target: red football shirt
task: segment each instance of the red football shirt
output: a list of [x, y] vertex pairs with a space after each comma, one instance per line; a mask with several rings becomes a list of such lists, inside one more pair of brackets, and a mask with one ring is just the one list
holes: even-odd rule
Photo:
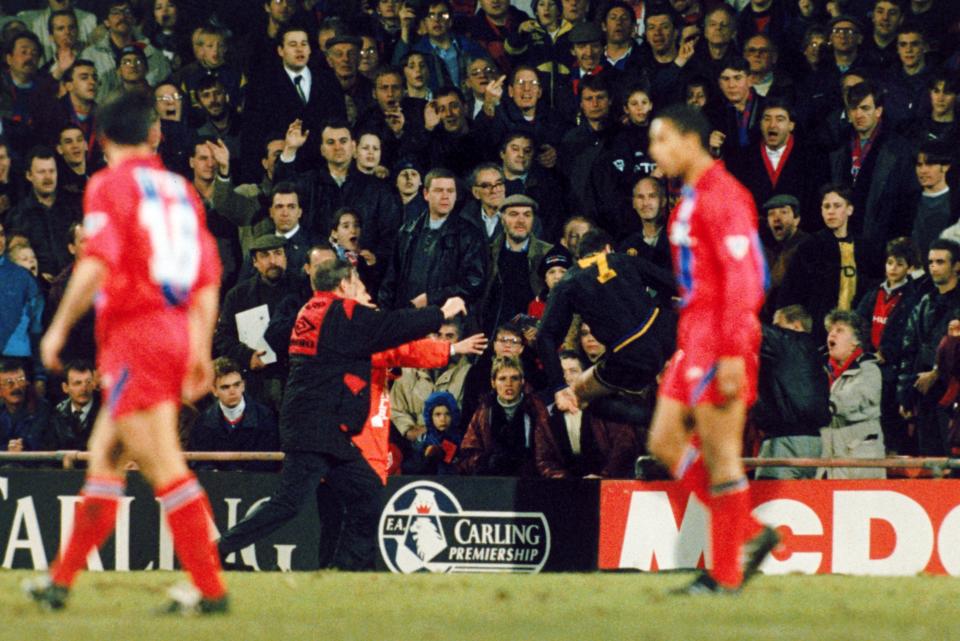
[[98, 344], [104, 346], [116, 327], [137, 323], [144, 340], [163, 340], [164, 331], [186, 331], [186, 313], [193, 293], [211, 284], [219, 283], [221, 267], [215, 241], [207, 229], [203, 204], [192, 185], [180, 175], [167, 171], [158, 156], [128, 159], [116, 166], [99, 171], [89, 181], [84, 198], [85, 255], [98, 258], [106, 264], [108, 272], [96, 299]]

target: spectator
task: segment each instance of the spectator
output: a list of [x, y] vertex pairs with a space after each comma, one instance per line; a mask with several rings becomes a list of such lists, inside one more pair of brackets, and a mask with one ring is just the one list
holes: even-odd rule
[[88, 161], [88, 147], [82, 130], [70, 122], [60, 130], [56, 149], [58, 155], [57, 170], [57, 177], [61, 192], [75, 202], [80, 202], [89, 176], [93, 173], [90, 169]]
[[654, 104], [668, 105], [680, 97], [684, 68], [695, 52], [695, 41], [681, 43], [680, 38], [682, 26], [679, 18], [667, 3], [652, 3], [645, 6], [644, 21], [644, 35], [646, 47], [644, 65], [647, 69]]
[[901, 365], [904, 332], [911, 313], [924, 293], [924, 287], [910, 276], [911, 271], [922, 269], [917, 248], [907, 237], [891, 240], [886, 246], [885, 281], [865, 294], [857, 308], [858, 315], [870, 324], [870, 347], [876, 354], [881, 373], [883, 384], [881, 399], [881, 421], [888, 450], [903, 454], [915, 451], [906, 421], [900, 416], [897, 398], [897, 382]]
[[242, 260], [240, 241], [235, 224], [229, 217], [232, 212], [215, 208], [213, 204], [213, 196], [218, 176], [225, 178], [229, 172], [229, 155], [223, 142], [208, 138], [194, 139], [192, 146], [192, 153], [188, 161], [192, 174], [192, 183], [203, 202], [206, 212], [207, 227], [216, 240], [218, 252], [223, 269], [222, 285], [225, 290], [231, 288], [239, 279]]
[[572, 65], [563, 85], [558, 92], [554, 110], [563, 121], [572, 121], [580, 109], [580, 93], [586, 79], [603, 77], [608, 85], [614, 82], [619, 73], [606, 62], [603, 56], [603, 33], [597, 25], [590, 21], [575, 25], [566, 36], [566, 40], [571, 44]]
[[430, 68], [428, 67], [426, 54], [412, 50], [399, 60], [404, 76], [404, 96], [410, 98], [425, 101], [431, 101], [435, 97], [434, 92], [430, 87]]
[[348, 124], [343, 121], [328, 121], [320, 130], [320, 153], [325, 162], [313, 169], [304, 169], [310, 165], [304, 162], [299, 153], [310, 134], [300, 120], [292, 122], [287, 131], [283, 152], [276, 167], [275, 179], [293, 181], [299, 193], [303, 195], [304, 215], [302, 223], [308, 235], [317, 238], [323, 237], [332, 227], [334, 211], [348, 204], [361, 213], [366, 245], [386, 265], [393, 251], [395, 234], [401, 223], [401, 213], [399, 201], [384, 182], [377, 178], [360, 172], [354, 162], [355, 143]]
[[[637, 426], [607, 421], [593, 415], [589, 409], [563, 412], [552, 406], [547, 424], [535, 433], [536, 461], [539, 474], [546, 478], [633, 478], [635, 460], [642, 450], [637, 432]], [[560, 352], [560, 359], [566, 385], [573, 385], [577, 378], [584, 370], [584, 363], [575, 351]]]
[[[492, 142], [488, 132], [481, 127], [471, 125], [467, 117], [464, 98], [461, 91], [453, 87], [444, 87], [437, 92], [436, 98], [427, 105], [424, 115], [425, 128], [428, 133], [428, 144], [427, 155], [431, 168], [444, 167], [452, 170], [459, 176], [463, 176], [479, 162], [492, 159]], [[463, 149], [470, 149], [472, 154], [464, 154]]]
[[508, 35], [505, 44], [505, 49], [513, 65], [520, 64], [530, 65], [536, 69], [541, 80], [546, 109], [555, 110], [558, 106], [558, 89], [566, 82], [572, 62], [567, 36], [574, 25], [563, 16], [563, 8], [561, 0], [536, 0], [533, 4], [534, 19], [522, 23], [516, 31]]
[[232, 158], [242, 158], [240, 119], [223, 83], [217, 75], [207, 75], [196, 84], [196, 95], [202, 116], [202, 121], [195, 134], [200, 137], [223, 141], [229, 150]]
[[[822, 363], [818, 344], [811, 335], [812, 319], [802, 306], [794, 305], [779, 309], [773, 314], [773, 326], [764, 324], [760, 356], [761, 360], [757, 402], [751, 410], [750, 419], [763, 435], [759, 458], [819, 458], [821, 454], [821, 440], [819, 427], [830, 423], [830, 382]], [[816, 468], [779, 467], [757, 468], [756, 479], [795, 479], [814, 478]]]
[[575, 213], [564, 221], [560, 242], [574, 257], [577, 253], [580, 240], [590, 231], [596, 227], [590, 218]]
[[786, 29], [787, 17], [787, 3], [773, 0], [750, 0], [742, 9], [738, 17], [737, 35], [743, 43], [755, 34], [764, 34], [777, 41], [782, 41]]
[[643, 59], [639, 46], [634, 46], [635, 19], [633, 9], [627, 4], [619, 0], [613, 0], [607, 4], [602, 14], [597, 17], [603, 31], [605, 44], [603, 52], [606, 63], [618, 71], [638, 77], [644, 77], [646, 72], [643, 66]]
[[465, 106], [470, 120], [475, 120], [483, 108], [485, 99], [486, 89], [497, 76], [497, 71], [492, 60], [486, 57], [472, 59], [467, 66], [467, 77], [464, 84]]
[[852, 71], [860, 71], [867, 66], [859, 50], [863, 40], [863, 29], [858, 19], [845, 15], [839, 15], [832, 18], [827, 25], [831, 56], [828, 52], [828, 61], [821, 73], [834, 77]]
[[[371, 106], [373, 90], [372, 83], [359, 72], [359, 55], [361, 40], [353, 36], [344, 34], [335, 36], [327, 41], [324, 52], [327, 63], [332, 70], [342, 93], [346, 117], [347, 121], [352, 125], [356, 124], [358, 116]], [[329, 101], [332, 97], [326, 97]]]
[[23, 367], [17, 360], [0, 360], [0, 440], [0, 447], [9, 452], [41, 451], [50, 446], [50, 409], [48, 404], [35, 390]]
[[614, 132], [610, 129], [611, 101], [610, 87], [601, 74], [586, 76], [579, 84], [579, 98], [580, 112], [582, 119], [577, 127], [568, 130], [564, 135], [560, 145], [558, 167], [568, 182], [570, 191], [568, 199], [572, 208], [592, 217], [596, 217], [597, 205], [593, 192], [589, 189], [591, 169], [605, 149]]
[[[246, 393], [243, 375], [240, 366], [230, 358], [220, 357], [213, 362], [214, 373], [212, 393], [216, 401], [201, 414], [191, 428], [187, 451], [220, 452], [273, 452], [279, 450], [279, 435], [275, 415], [268, 408]], [[214, 469], [222, 471], [274, 471], [279, 467], [275, 462], [260, 461], [232, 462], [228, 461], [195, 462], [195, 469]]]
[[478, 0], [479, 9], [476, 14], [468, 20], [464, 30], [472, 40], [486, 49], [489, 55], [496, 63], [499, 68], [507, 72], [511, 69], [510, 60], [505, 50], [505, 40], [513, 33], [517, 32], [521, 24], [527, 21], [529, 17], [526, 13], [512, 5], [508, 0]]
[[40, 43], [32, 32], [26, 31], [17, 34], [9, 40], [4, 50], [6, 71], [0, 80], [0, 96], [6, 104], [3, 120], [3, 133], [18, 154], [25, 154], [28, 149], [44, 138], [44, 124], [49, 121], [51, 108], [55, 103], [57, 93], [56, 84], [48, 75], [38, 73], [40, 62]]
[[71, 259], [67, 249], [69, 224], [80, 220], [80, 214], [76, 202], [58, 194], [58, 175], [54, 152], [48, 148], [36, 147], [29, 154], [26, 161], [26, 179], [32, 188], [30, 194], [19, 203], [8, 215], [10, 234], [24, 234], [36, 251], [40, 272], [45, 283], [49, 283], [64, 269]]
[[419, 15], [423, 31], [415, 31], [425, 34], [414, 41], [414, 21], [409, 15], [404, 20], [404, 10], [401, 10], [401, 37], [395, 48], [393, 63], [398, 65], [409, 50], [424, 54], [424, 60], [429, 70], [429, 88], [435, 95], [440, 87], [447, 86], [459, 87], [466, 78], [466, 67], [470, 59], [487, 55], [487, 51], [470, 38], [453, 33], [452, 10], [449, 0], [430, 0], [423, 3], [423, 12]]
[[640, 229], [627, 236], [618, 246], [618, 251], [641, 257], [666, 270], [672, 269], [672, 261], [669, 241], [665, 226], [667, 217], [666, 198], [659, 180], [651, 176], [638, 178], [632, 189], [632, 208], [636, 216], [635, 223], [623, 226], [627, 229]]
[[864, 214], [854, 219], [851, 230], [854, 234], [862, 236], [875, 252], [874, 262], [879, 262], [879, 251], [885, 242], [896, 236], [906, 235], [909, 231], [909, 220], [901, 212], [910, 211], [917, 192], [916, 182], [911, 178], [909, 144], [892, 130], [892, 124], [885, 124], [883, 93], [869, 81], [850, 87], [847, 97], [848, 117], [854, 129], [848, 143], [830, 154], [831, 181], [850, 181], [853, 187], [852, 202], [856, 211]]
[[537, 267], [552, 245], [533, 236], [534, 219], [537, 212], [537, 203], [525, 195], [514, 195], [502, 201], [499, 212], [504, 233], [491, 241], [491, 257], [483, 299], [483, 329], [488, 335], [502, 323], [520, 314], [524, 314], [536, 295], [545, 285], [538, 272]]
[[503, 227], [501, 223], [500, 208], [505, 199], [505, 178], [503, 170], [495, 163], [482, 163], [475, 168], [471, 174], [469, 181], [473, 198], [471, 202], [464, 206], [460, 216], [472, 223], [483, 232], [485, 238], [490, 245], [502, 236]]
[[73, 15], [74, 36], [77, 40], [77, 44], [86, 43], [91, 39], [97, 26], [97, 19], [94, 14], [75, 7], [73, 0], [48, 0], [46, 8], [20, 11], [17, 16], [40, 41], [42, 58], [46, 60], [53, 60], [60, 61], [60, 49], [57, 42], [59, 32], [57, 28], [64, 16]]
[[923, 34], [917, 26], [908, 23], [901, 27], [897, 34], [896, 40], [899, 59], [898, 64], [883, 77], [887, 95], [885, 99], [887, 120], [892, 126], [901, 128], [919, 115], [924, 104], [928, 86], [934, 72], [927, 60], [927, 45]]
[[266, 361], [267, 351], [260, 345], [249, 345], [241, 342], [236, 314], [266, 305], [268, 318], [274, 314], [278, 305], [294, 288], [293, 280], [287, 274], [287, 262], [284, 239], [275, 235], [264, 235], [255, 239], [251, 245], [251, 258], [257, 274], [240, 282], [225, 295], [213, 340], [213, 351], [215, 356], [226, 356], [243, 365], [250, 373], [248, 379], [254, 396], [274, 409], [279, 409], [282, 396], [286, 372], [273, 360]]
[[456, 178], [451, 172], [439, 167], [428, 173], [425, 180], [424, 196], [428, 208], [414, 220], [403, 225], [400, 230], [396, 251], [390, 260], [378, 296], [380, 305], [386, 309], [395, 309], [410, 306], [419, 308], [457, 295], [466, 301], [468, 309], [479, 301], [486, 276], [486, 248], [481, 231], [458, 214], [451, 214], [456, 200]]
[[[362, 223], [360, 214], [348, 207], [343, 207], [334, 213], [334, 226], [330, 233], [330, 242], [338, 257], [347, 261], [356, 268], [361, 279], [367, 287], [367, 291], [373, 294], [377, 292], [379, 283], [377, 268], [377, 258], [362, 242]], [[304, 261], [292, 264], [302, 264]]]
[[395, 186], [403, 207], [402, 223], [405, 224], [415, 220], [426, 207], [426, 202], [422, 194], [422, 181], [421, 172], [417, 163], [410, 159], [401, 159], [394, 168]]
[[937, 239], [931, 245], [927, 254], [929, 275], [935, 289], [925, 294], [911, 311], [903, 338], [901, 363], [897, 386], [897, 394], [901, 415], [906, 419], [915, 419], [918, 438], [918, 454], [925, 456], [944, 456], [948, 450], [946, 439], [950, 417], [950, 411], [938, 405], [937, 401], [943, 394], [944, 383], [934, 365], [937, 346], [946, 334], [949, 321], [960, 317], [960, 292], [957, 288], [957, 271], [960, 266], [960, 246], [951, 240]]
[[6, 140], [0, 134], [0, 223], [4, 222], [7, 218], [11, 208], [15, 206], [19, 199], [19, 182], [11, 179], [11, 172], [12, 160], [9, 145]]
[[52, 440], [48, 447], [59, 450], [86, 450], [93, 426], [100, 409], [100, 398], [98, 392], [97, 372], [90, 361], [72, 361], [64, 366], [65, 381], [61, 383], [61, 390], [67, 397], [56, 406], [51, 418]]
[[909, 141], [915, 145], [925, 141], [933, 141], [948, 142], [956, 139], [959, 129], [956, 118], [956, 101], [957, 95], [960, 90], [960, 76], [941, 71], [933, 73], [927, 87], [929, 104], [929, 109], [923, 109], [906, 128], [905, 134]]
[[396, 67], [382, 67], [375, 72], [372, 79], [374, 101], [358, 119], [357, 131], [375, 132], [380, 138], [381, 148], [381, 160], [380, 164], [388, 168], [392, 167], [397, 159], [411, 155], [422, 149], [424, 142], [424, 130], [423, 115], [426, 104], [423, 100], [403, 95], [404, 83], [404, 73]]
[[[244, 104], [244, 86], [246, 78], [240, 68], [228, 61], [227, 55], [228, 51], [227, 34], [221, 27], [205, 24], [195, 29], [191, 37], [196, 59], [183, 67], [174, 77], [180, 89], [189, 99], [189, 114], [191, 123], [203, 119], [202, 106], [199, 94], [201, 82], [214, 78], [219, 80], [229, 104], [236, 108]], [[270, 53], [269, 48], [262, 53]]]
[[[267, 142], [284, 136], [283, 126], [299, 121], [304, 132], [321, 132], [321, 125], [328, 120], [346, 117], [345, 102], [330, 98], [340, 96], [341, 91], [336, 80], [328, 70], [308, 66], [311, 50], [307, 31], [303, 27], [287, 26], [279, 34], [276, 49], [278, 60], [271, 63], [263, 62], [264, 71], [254, 75], [248, 87], [245, 105], [242, 149], [263, 150]], [[250, 157], [243, 159], [244, 177], [249, 180], [260, 173], [261, 167]]]
[[761, 97], [782, 97], [792, 101], [794, 97], [794, 87], [793, 80], [778, 67], [779, 53], [777, 45], [769, 36], [762, 34], [756, 34], [748, 39], [744, 46], [744, 57], [748, 62], [751, 87]]
[[866, 41], [863, 48], [864, 59], [870, 67], [886, 69], [897, 61], [897, 33], [904, 19], [903, 0], [873, 0], [870, 18], [873, 28], [870, 36]]
[[[43, 309], [44, 313], [43, 326], [47, 325], [59, 306], [73, 271], [77, 258], [83, 254], [85, 239], [85, 232], [82, 222], [74, 222], [69, 228], [68, 235], [71, 240], [67, 246], [68, 250], [72, 257], [71, 262], [58, 274], [50, 285], [47, 302]], [[84, 361], [92, 363], [95, 359], [95, 338], [94, 333], [95, 311], [91, 308], [75, 323], [61, 352], [61, 358], [65, 361]]]
[[744, 59], [734, 59], [725, 66], [718, 77], [718, 82], [722, 99], [716, 109], [711, 115], [711, 121], [715, 129], [709, 138], [711, 153], [722, 158], [731, 158], [744, 151], [754, 143], [758, 135], [765, 100], [755, 92], [750, 83], [749, 66]]
[[[404, 368], [399, 379], [395, 381], [390, 392], [391, 419], [398, 432], [410, 442], [415, 442], [427, 432], [424, 422], [424, 410], [426, 399], [432, 394], [439, 391], [449, 392], [460, 405], [463, 400], [464, 383], [471, 366], [468, 358], [458, 355], [451, 358], [447, 366], [441, 370]], [[440, 327], [437, 337], [448, 342], [452, 345], [459, 342], [462, 336], [462, 324], [457, 320], [446, 322]]]
[[[72, 10], [58, 10], [50, 13], [48, 20], [41, 30], [33, 32], [40, 37], [44, 35], [53, 41], [52, 53], [43, 57], [47, 61], [41, 68], [41, 73], [49, 74], [53, 79], [58, 81], [62, 78], [63, 74], [79, 57], [80, 49], [77, 20], [77, 14]], [[97, 20], [91, 15], [95, 24]]]
[[135, 46], [142, 51], [147, 66], [146, 83], [151, 86], [156, 85], [170, 74], [170, 65], [162, 53], [146, 42], [138, 42], [136, 38], [133, 9], [129, 0], [107, 0], [101, 7], [100, 19], [107, 32], [106, 37], [89, 45], [81, 54], [82, 58], [93, 62], [102, 81], [97, 94], [97, 99], [100, 103], [113, 91], [117, 88], [117, 84], [107, 79], [116, 78], [114, 73], [119, 65], [120, 57], [116, 54], [128, 46]]
[[150, 10], [145, 19], [144, 32], [153, 46], [161, 52], [168, 61], [173, 72], [179, 71], [186, 61], [190, 59], [189, 35], [184, 28], [188, 18], [186, 11], [182, 15], [178, 5], [178, 0], [153, 0], [149, 4]]
[[697, 45], [691, 65], [695, 69], [701, 74], [709, 78], [717, 77], [728, 62], [739, 55], [736, 42], [736, 13], [727, 3], [715, 4], [704, 16], [704, 37]]
[[147, 73], [147, 59], [142, 49], [134, 45], [129, 45], [120, 50], [115, 71], [104, 78], [104, 85], [109, 86], [108, 97], [117, 93], [139, 92], [150, 93], [151, 87], [146, 79]]
[[[863, 349], [867, 339], [864, 323], [854, 311], [834, 310], [825, 318], [829, 359], [831, 420], [829, 425], [821, 429], [822, 453], [824, 458], [842, 457], [884, 459], [885, 449], [880, 417], [882, 381], [880, 371], [874, 356]], [[818, 468], [817, 478], [840, 479], [881, 479], [886, 477], [885, 467], [872, 468]]]
[[[860, 236], [851, 233], [849, 221], [856, 211], [853, 204], [851, 191], [843, 185], [827, 184], [821, 190], [821, 213], [826, 228], [813, 234], [797, 247], [796, 254], [789, 264], [777, 301], [778, 308], [800, 303], [814, 318], [825, 318], [831, 309], [851, 310], [871, 284], [869, 280], [872, 253]], [[819, 344], [823, 337], [815, 324], [814, 336]]]
[[525, 394], [523, 368], [518, 357], [494, 359], [491, 371], [491, 386], [494, 390], [485, 397], [471, 419], [461, 444], [460, 470], [465, 474], [488, 476], [514, 476], [530, 478], [537, 476], [535, 461], [535, 432], [547, 429], [548, 418], [546, 409], [536, 396]]
[[771, 318], [773, 314], [773, 307], [778, 299], [781, 286], [800, 245], [809, 235], [800, 228], [802, 211], [796, 198], [788, 194], [776, 195], [765, 202], [761, 209], [766, 218], [766, 227], [771, 239], [764, 247], [770, 279], [765, 307], [763, 313], [765, 317]]
[[525, 195], [538, 202], [538, 219], [542, 228], [541, 238], [550, 242], [555, 242], [560, 238], [562, 225], [565, 214], [561, 185], [554, 171], [548, 169], [540, 162], [534, 163], [535, 153], [541, 157], [552, 154], [556, 159], [556, 149], [549, 145], [536, 146], [535, 139], [528, 134], [521, 132], [509, 133], [504, 139], [500, 148], [501, 167], [506, 185], [506, 197], [521, 194]]
[[455, 397], [447, 391], [437, 391], [430, 394], [424, 404], [424, 424], [427, 430], [412, 444], [415, 455], [410, 463], [404, 466], [407, 473], [434, 475], [455, 475], [459, 473], [456, 461], [463, 436], [463, 428], [461, 424], [461, 414]]
[[911, 237], [918, 250], [923, 252], [930, 247], [931, 242], [951, 228], [951, 232], [946, 237], [952, 237], [953, 231], [957, 229], [954, 225], [960, 218], [960, 196], [954, 194], [947, 182], [947, 177], [953, 163], [949, 150], [942, 144], [933, 141], [922, 143], [916, 156], [915, 173], [922, 191], [915, 206]]
[[535, 319], [542, 319], [549, 293], [573, 265], [573, 260], [570, 254], [564, 246], [556, 244], [543, 256], [537, 268], [537, 272], [545, 285], [534, 300], [530, 302], [526, 314]]

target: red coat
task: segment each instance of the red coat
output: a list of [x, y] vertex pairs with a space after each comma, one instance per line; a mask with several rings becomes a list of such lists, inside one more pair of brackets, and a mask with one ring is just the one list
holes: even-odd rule
[[375, 354], [371, 358], [372, 362], [370, 396], [370, 412], [361, 432], [352, 438], [353, 442], [360, 450], [363, 456], [385, 484], [390, 466], [389, 430], [390, 426], [390, 409], [389, 396], [386, 384], [388, 369], [393, 367], [438, 368], [444, 367], [448, 364], [450, 353], [450, 343], [437, 339], [426, 338], [407, 343]]

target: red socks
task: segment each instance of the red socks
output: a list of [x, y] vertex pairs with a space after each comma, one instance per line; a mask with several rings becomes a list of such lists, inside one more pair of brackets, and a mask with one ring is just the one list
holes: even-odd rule
[[183, 567], [190, 575], [195, 585], [206, 599], [215, 600], [224, 597], [227, 591], [220, 577], [220, 564], [216, 549], [211, 541], [208, 521], [211, 510], [205, 493], [192, 473], [164, 487], [157, 489], [156, 495], [165, 511], [172, 536], [176, 553]]
[[756, 522], [749, 513], [749, 488], [747, 479], [745, 478], [711, 488], [710, 511], [710, 536], [713, 563], [711, 575], [721, 586], [732, 588], [738, 587], [742, 583], [743, 575], [740, 554], [741, 548], [746, 540], [750, 521]]
[[710, 504], [709, 484], [709, 474], [699, 447], [700, 443], [698, 437], [694, 435], [677, 466], [672, 472], [674, 477], [683, 489], [694, 494], [705, 507], [709, 508]]
[[103, 543], [114, 529], [119, 499], [124, 495], [124, 479], [109, 477], [88, 477], [81, 492], [83, 498], [76, 509], [73, 530], [69, 541], [51, 568], [51, 579], [54, 584], [69, 588], [77, 575], [85, 566], [88, 554]]

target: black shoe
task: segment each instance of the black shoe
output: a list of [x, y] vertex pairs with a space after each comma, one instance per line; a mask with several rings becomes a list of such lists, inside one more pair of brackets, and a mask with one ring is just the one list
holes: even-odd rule
[[742, 551], [744, 560], [743, 569], [743, 585], [756, 575], [762, 562], [777, 546], [780, 542], [780, 536], [775, 529], [765, 525], [757, 535], [745, 542]]
[[229, 597], [225, 595], [219, 599], [210, 599], [202, 598], [198, 590], [190, 584], [180, 584], [171, 588], [168, 592], [170, 601], [160, 609], [159, 613], [164, 614], [186, 616], [198, 616], [224, 614], [229, 613]]
[[69, 591], [68, 588], [54, 584], [48, 575], [43, 575], [23, 582], [22, 589], [27, 595], [44, 609], [49, 611], [62, 610], [65, 606]]
[[719, 595], [730, 596], [734, 596], [739, 594], [740, 588], [727, 588], [717, 583], [707, 572], [703, 572], [691, 583], [686, 586], [672, 590], [669, 594], [673, 595], [682, 596]]

